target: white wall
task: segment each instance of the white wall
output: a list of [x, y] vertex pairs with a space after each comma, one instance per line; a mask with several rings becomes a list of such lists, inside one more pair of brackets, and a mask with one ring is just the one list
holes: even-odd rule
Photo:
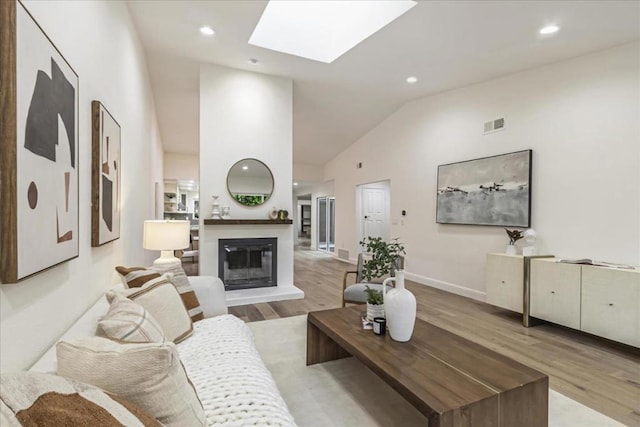
[[[202, 219], [210, 217], [212, 195], [218, 195], [220, 206], [231, 206], [231, 218], [269, 218], [268, 214], [272, 207], [292, 211], [292, 80], [217, 66], [202, 66], [200, 73], [200, 192]], [[217, 275], [218, 238], [233, 237], [278, 237], [278, 285], [293, 286], [293, 226], [204, 226], [201, 220], [200, 227], [200, 274]], [[255, 158], [266, 164], [274, 176], [274, 191], [267, 203], [256, 207], [247, 207], [239, 204], [229, 195], [226, 185], [227, 173], [234, 164], [244, 158]]]
[[[634, 43], [414, 101], [404, 106], [325, 166], [325, 179], [334, 179], [337, 211], [337, 246], [354, 250], [357, 238], [353, 224], [356, 210], [354, 193], [356, 184], [391, 179], [391, 221], [398, 220], [403, 209], [408, 210], [403, 225], [392, 225], [391, 235], [400, 237], [407, 247], [407, 269], [414, 279], [480, 299], [484, 297], [484, 269], [486, 252], [503, 252], [507, 237], [502, 227], [440, 225], [435, 222], [437, 165], [533, 148], [532, 226], [538, 233], [539, 251], [570, 258], [588, 257], [616, 262], [640, 264], [640, 44]], [[506, 130], [483, 136], [483, 122], [500, 117], [506, 117]], [[356, 162], [363, 162], [363, 169], [355, 169]]]
[[[112, 1], [92, 2], [26, 1], [25, 5], [79, 75], [79, 114], [80, 240], [79, 257], [19, 283], [0, 286], [0, 371], [26, 369], [91, 305], [118, 280], [114, 270], [115, 265], [149, 264], [158, 255], [141, 249], [143, 220], [153, 217], [155, 208], [154, 183], [162, 183], [162, 149], [155, 114], [155, 108], [142, 49], [125, 3]], [[122, 193], [121, 238], [97, 248], [91, 248], [91, 100], [100, 100], [118, 121], [122, 130]]]
[[322, 166], [306, 164], [302, 163], [293, 163], [293, 180], [296, 181], [317, 182], [321, 182], [323, 178], [324, 171]]
[[168, 152], [164, 154], [164, 178], [167, 180], [188, 180], [199, 181], [199, 157], [196, 155], [173, 153]]

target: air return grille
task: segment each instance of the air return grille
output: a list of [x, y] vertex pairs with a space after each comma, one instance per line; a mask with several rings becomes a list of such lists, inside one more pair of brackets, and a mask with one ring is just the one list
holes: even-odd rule
[[498, 131], [503, 130], [505, 125], [505, 119], [503, 118], [500, 118], [487, 122], [484, 123], [484, 134], [486, 134]]

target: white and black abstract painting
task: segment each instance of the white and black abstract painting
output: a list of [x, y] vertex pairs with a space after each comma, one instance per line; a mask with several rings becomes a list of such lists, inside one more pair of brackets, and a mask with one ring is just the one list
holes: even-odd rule
[[[3, 233], [9, 232], [8, 247], [3, 244], [3, 281], [16, 281], [52, 266], [78, 256], [78, 76], [20, 2], [6, 2], [12, 4], [15, 12], [15, 45], [8, 46], [9, 58], [2, 65], [3, 75], [15, 81], [15, 92], [10, 92], [2, 103], [9, 106], [5, 119], [15, 120], [16, 125], [14, 135], [2, 134], [2, 154], [8, 156], [2, 166], [9, 168], [15, 179], [15, 188], [9, 189], [3, 184], [3, 191], [7, 190], [13, 200], [9, 216], [13, 218], [13, 224], [8, 224], [3, 216]], [[5, 4], [2, 11], [4, 16], [9, 7]], [[3, 15], [2, 22], [7, 22]]]
[[439, 166], [437, 181], [437, 205], [436, 222], [448, 224], [491, 225], [495, 226], [530, 227], [531, 197], [531, 172], [532, 150], [522, 151]]
[[121, 130], [119, 125], [106, 108], [98, 101], [92, 101], [92, 146], [93, 150], [92, 183], [92, 199], [93, 203], [92, 216], [92, 246], [98, 246], [116, 239], [120, 238], [120, 192]]

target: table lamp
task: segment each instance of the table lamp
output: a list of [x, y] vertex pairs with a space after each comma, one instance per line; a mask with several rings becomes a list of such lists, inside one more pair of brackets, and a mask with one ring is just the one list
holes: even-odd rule
[[143, 247], [148, 250], [160, 250], [161, 254], [160, 258], [156, 259], [153, 264], [155, 266], [165, 265], [182, 262], [174, 256], [174, 250], [184, 249], [188, 247], [190, 243], [190, 221], [145, 220], [144, 222], [143, 237]]

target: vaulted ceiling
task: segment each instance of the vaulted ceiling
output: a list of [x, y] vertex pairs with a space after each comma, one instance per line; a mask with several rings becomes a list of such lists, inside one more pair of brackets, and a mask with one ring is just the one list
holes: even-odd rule
[[[325, 64], [249, 45], [248, 40], [266, 5], [266, 1], [138, 1], [127, 2], [146, 52], [165, 151], [197, 154], [199, 150], [199, 64], [214, 64], [291, 78], [294, 83], [294, 163], [322, 165], [342, 151], [407, 101], [640, 39], [640, 1], [424, 1], [332, 63]], [[539, 35], [538, 30], [547, 23], [556, 23], [562, 28], [556, 35], [544, 37]], [[203, 36], [198, 29], [204, 25], [210, 25], [217, 33], [212, 37]], [[418, 82], [411, 85], [404, 80], [409, 76], [417, 76]], [[251, 64], [250, 58], [258, 59], [258, 64]]]

